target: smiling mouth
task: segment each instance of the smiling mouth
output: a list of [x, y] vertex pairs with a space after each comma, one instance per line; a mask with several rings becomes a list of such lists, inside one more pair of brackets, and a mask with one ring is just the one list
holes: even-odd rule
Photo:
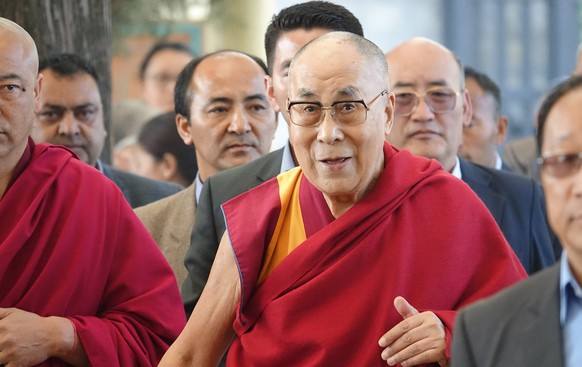
[[327, 165], [336, 165], [341, 164], [349, 160], [348, 156], [343, 158], [324, 159], [321, 160], [321, 162]]

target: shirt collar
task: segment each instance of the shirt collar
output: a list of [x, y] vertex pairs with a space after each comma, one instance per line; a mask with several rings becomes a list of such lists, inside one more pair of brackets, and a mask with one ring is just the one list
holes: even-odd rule
[[460, 161], [457, 155], [455, 158], [455, 165], [451, 173], [454, 176], [460, 179], [462, 179], [462, 174], [460, 166]]
[[501, 157], [498, 152], [495, 152], [496, 156], [495, 168], [499, 170], [503, 169], [502, 168], [503, 162]]
[[280, 172], [281, 173], [285, 172], [295, 167], [296, 165], [293, 159], [293, 157], [289, 140], [288, 139], [284, 147], [282, 160]]
[[562, 326], [565, 325], [567, 314], [568, 300], [571, 298], [577, 298], [582, 299], [582, 289], [580, 285], [574, 277], [567, 259], [567, 251], [563, 250], [560, 261], [560, 321]]
[[199, 202], [199, 198], [202, 190], [203, 184], [200, 177], [199, 172], [197, 172], [195, 180], [196, 184], [196, 192], [195, 196], [196, 202], [197, 204]]

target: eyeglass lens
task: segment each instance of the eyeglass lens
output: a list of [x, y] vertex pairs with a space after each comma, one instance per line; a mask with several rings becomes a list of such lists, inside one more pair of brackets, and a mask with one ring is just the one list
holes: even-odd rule
[[582, 152], [577, 153], [563, 154], [542, 158], [542, 168], [548, 175], [559, 178], [569, 176], [576, 173], [579, 169], [582, 163]]
[[454, 108], [456, 99], [456, 94], [454, 91], [447, 88], [430, 90], [423, 95], [413, 92], [406, 92], [396, 93], [395, 98], [395, 114], [397, 115], [406, 116], [412, 114], [418, 105], [420, 97], [424, 97], [425, 101], [433, 113], [441, 113], [450, 111]]

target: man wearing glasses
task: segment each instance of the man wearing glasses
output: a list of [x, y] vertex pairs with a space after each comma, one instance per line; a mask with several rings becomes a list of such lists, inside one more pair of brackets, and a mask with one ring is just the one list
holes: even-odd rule
[[541, 179], [545, 189], [549, 223], [562, 243], [564, 250], [559, 263], [546, 270], [484, 302], [472, 306], [461, 312], [457, 318], [453, 348], [453, 361], [455, 366], [515, 366], [561, 366], [570, 367], [582, 365], [582, 349], [579, 344], [582, 337], [582, 172], [582, 111], [580, 107], [582, 100], [582, 77], [578, 76], [566, 81], [555, 87], [542, 104], [538, 118], [537, 143], [540, 156], [538, 163], [541, 167]]
[[438, 160], [445, 170], [466, 182], [487, 207], [526, 270], [530, 274], [553, 264], [555, 260], [552, 238], [545, 217], [545, 209], [541, 189], [534, 181], [517, 175], [476, 165], [459, 158], [457, 154], [462, 143], [463, 127], [470, 123], [472, 110], [469, 94], [464, 85], [463, 66], [450, 50], [431, 40], [419, 38], [406, 41], [386, 54], [390, 75], [390, 89], [396, 96], [394, 126], [386, 140], [399, 149], [406, 149], [416, 155]]
[[[447, 366], [447, 350], [456, 309], [495, 292], [525, 277], [525, 272], [485, 208], [466, 186], [442, 170], [438, 163], [393, 149], [383, 137], [392, 127], [394, 95], [388, 91], [387, 67], [382, 50], [368, 40], [349, 32], [331, 32], [317, 38], [302, 48], [292, 60], [289, 69], [287, 111], [290, 116], [289, 135], [299, 166], [223, 204], [227, 233], [223, 236], [206, 286], [183, 332], [162, 360], [160, 366], [215, 366], [228, 346], [227, 366], [380, 366], [400, 364], [410, 366], [437, 362]], [[434, 207], [449, 213], [434, 221]], [[418, 220], [423, 223], [422, 231], [417, 230]], [[464, 226], [459, 228], [458, 223], [465, 218]]]

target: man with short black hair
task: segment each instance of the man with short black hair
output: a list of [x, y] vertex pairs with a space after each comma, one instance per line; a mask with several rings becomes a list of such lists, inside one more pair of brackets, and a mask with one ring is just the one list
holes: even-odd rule
[[267, 73], [267, 68], [263, 61], [256, 57], [237, 51], [225, 50], [209, 54], [191, 61], [178, 76], [175, 91], [176, 125], [179, 133], [184, 143], [195, 147], [197, 167], [197, 173], [193, 184], [176, 194], [137, 209], [136, 212], [164, 253], [172, 266], [180, 285], [187, 275], [183, 264], [196, 216], [198, 198], [206, 180], [218, 172], [247, 163], [268, 153], [277, 124], [276, 114], [269, 103], [263, 81]]
[[62, 53], [49, 56], [40, 61], [39, 70], [43, 75], [43, 86], [39, 97], [40, 105], [32, 132], [33, 139], [37, 142], [47, 142], [52, 144], [65, 146], [71, 150], [84, 162], [98, 169], [121, 189], [125, 197], [132, 207], [141, 206], [175, 193], [183, 189], [179, 185], [149, 179], [122, 171], [104, 163], [99, 160], [107, 134], [104, 124], [103, 108], [98, 83], [98, 76], [93, 66], [86, 60], [74, 54]]

